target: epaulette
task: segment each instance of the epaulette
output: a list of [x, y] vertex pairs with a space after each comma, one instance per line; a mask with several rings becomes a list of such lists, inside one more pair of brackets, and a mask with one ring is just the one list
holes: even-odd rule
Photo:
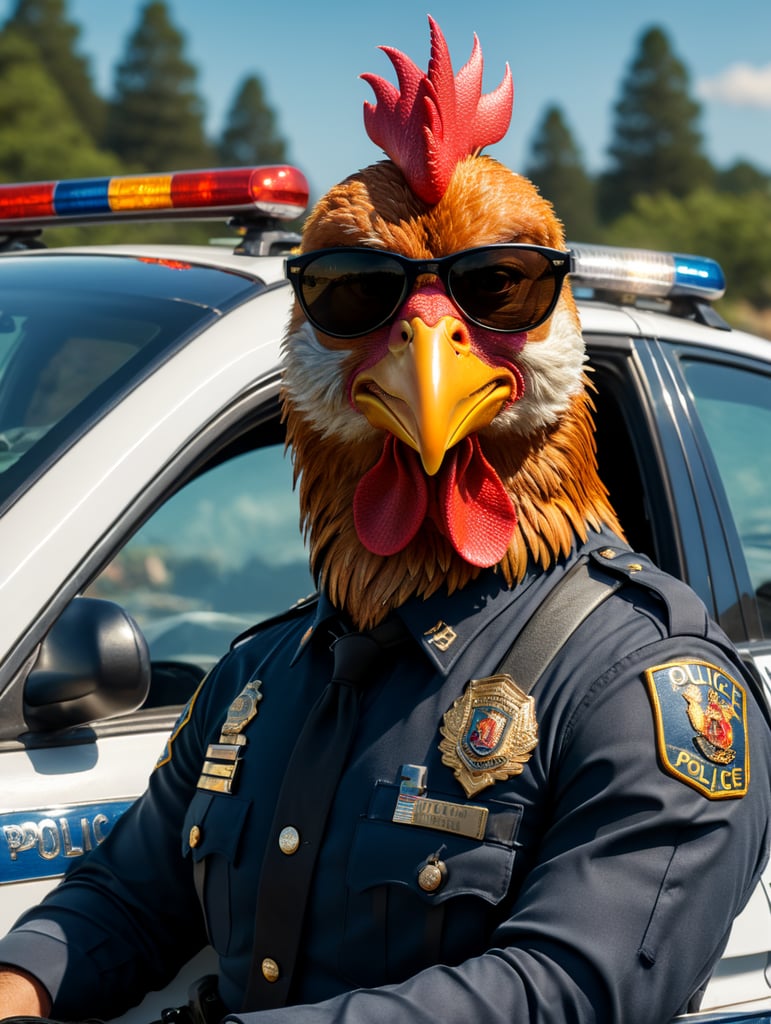
[[318, 604], [319, 594], [315, 592], [301, 598], [285, 610], [275, 615], [256, 623], [234, 638], [230, 645], [231, 650], [244, 641], [251, 638], [263, 630], [290, 620]]
[[685, 636], [706, 637], [709, 630], [707, 610], [701, 600], [690, 587], [675, 577], [664, 572], [646, 556], [620, 544], [600, 547], [590, 552], [590, 560], [596, 568], [630, 584], [645, 588], [659, 600], [666, 612], [669, 633], [673, 636]]
[[655, 565], [648, 557], [623, 546], [597, 548], [589, 554], [592, 564], [609, 574], [628, 582], [645, 588], [656, 596], [665, 608], [668, 616], [668, 628], [670, 636], [691, 636], [699, 638], [709, 637], [710, 641], [721, 648], [742, 673], [742, 678], [754, 695], [756, 701], [767, 723], [771, 727], [771, 710], [765, 697], [762, 681], [752, 660], [743, 657], [727, 637], [719, 630], [709, 629], [709, 612], [697, 594], [681, 580], [666, 573]]

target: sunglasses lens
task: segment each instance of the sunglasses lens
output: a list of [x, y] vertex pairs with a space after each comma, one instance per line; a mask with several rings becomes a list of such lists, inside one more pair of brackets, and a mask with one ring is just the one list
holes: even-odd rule
[[308, 263], [300, 274], [299, 291], [308, 318], [323, 332], [335, 337], [354, 338], [368, 333], [387, 320], [397, 309], [405, 288], [405, 273], [397, 261], [386, 255], [375, 252], [337, 252], [330, 250]]
[[490, 329], [509, 332], [529, 330], [547, 317], [558, 296], [563, 276], [543, 253], [536, 250], [510, 248], [468, 252], [452, 264], [448, 276], [448, 286], [456, 302], [475, 321]]

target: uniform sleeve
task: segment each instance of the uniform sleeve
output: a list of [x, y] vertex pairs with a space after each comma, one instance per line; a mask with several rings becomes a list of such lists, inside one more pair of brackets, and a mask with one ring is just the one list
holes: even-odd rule
[[163, 987], [207, 940], [188, 860], [183, 858], [180, 837], [182, 820], [200, 772], [202, 720], [209, 694], [216, 686], [215, 672], [184, 711], [152, 775], [147, 790], [119, 820], [105, 842], [89, 854], [39, 906], [26, 913], [0, 945], [0, 962], [19, 967], [38, 977], [53, 998], [52, 1015], [70, 1019], [95, 1016], [109, 1018], [140, 1001], [146, 991]]
[[488, 951], [459, 965], [436, 965], [397, 985], [347, 993], [318, 1004], [225, 1018], [255, 1024], [436, 1024], [466, 1024], [470, 1020], [485, 1020], [487, 1024], [583, 1022], [659, 1024], [685, 1009], [690, 996], [706, 981], [724, 946], [732, 919], [748, 899], [767, 855], [770, 802], [768, 730], [759, 709], [750, 701], [747, 712], [753, 776], [745, 797], [710, 796], [662, 767], [654, 709], [646, 682], [646, 669], [679, 662], [709, 663], [735, 674], [718, 649], [705, 642], [664, 640], [619, 663], [592, 684], [568, 718], [553, 749], [549, 793], [552, 806], [547, 829], [507, 919], [492, 933]]

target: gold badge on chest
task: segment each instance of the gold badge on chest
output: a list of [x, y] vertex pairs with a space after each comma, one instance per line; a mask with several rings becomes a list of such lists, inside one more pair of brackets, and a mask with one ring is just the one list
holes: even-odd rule
[[520, 689], [508, 674], [499, 675], [470, 681], [464, 693], [445, 714], [440, 729], [442, 736], [439, 746], [444, 764], [451, 768], [467, 795], [471, 796], [494, 783], [521, 773], [537, 743], [537, 726], [534, 700]]
[[247, 683], [245, 687], [230, 705], [218, 743], [209, 743], [197, 788], [228, 794], [233, 792], [236, 775], [247, 739], [243, 734], [246, 727], [257, 715], [262, 697], [260, 680], [252, 680]]

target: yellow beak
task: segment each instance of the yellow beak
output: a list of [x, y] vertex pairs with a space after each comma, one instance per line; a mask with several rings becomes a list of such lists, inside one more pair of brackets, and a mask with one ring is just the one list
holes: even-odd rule
[[508, 401], [517, 397], [517, 379], [505, 366], [489, 366], [472, 353], [467, 329], [460, 320], [446, 315], [430, 328], [420, 317], [398, 321], [392, 327], [388, 345], [388, 354], [375, 365], [360, 372], [353, 381], [352, 396], [355, 405], [375, 428], [389, 431], [418, 452], [426, 473], [431, 476], [438, 472], [446, 451], [466, 436], [488, 425]]

